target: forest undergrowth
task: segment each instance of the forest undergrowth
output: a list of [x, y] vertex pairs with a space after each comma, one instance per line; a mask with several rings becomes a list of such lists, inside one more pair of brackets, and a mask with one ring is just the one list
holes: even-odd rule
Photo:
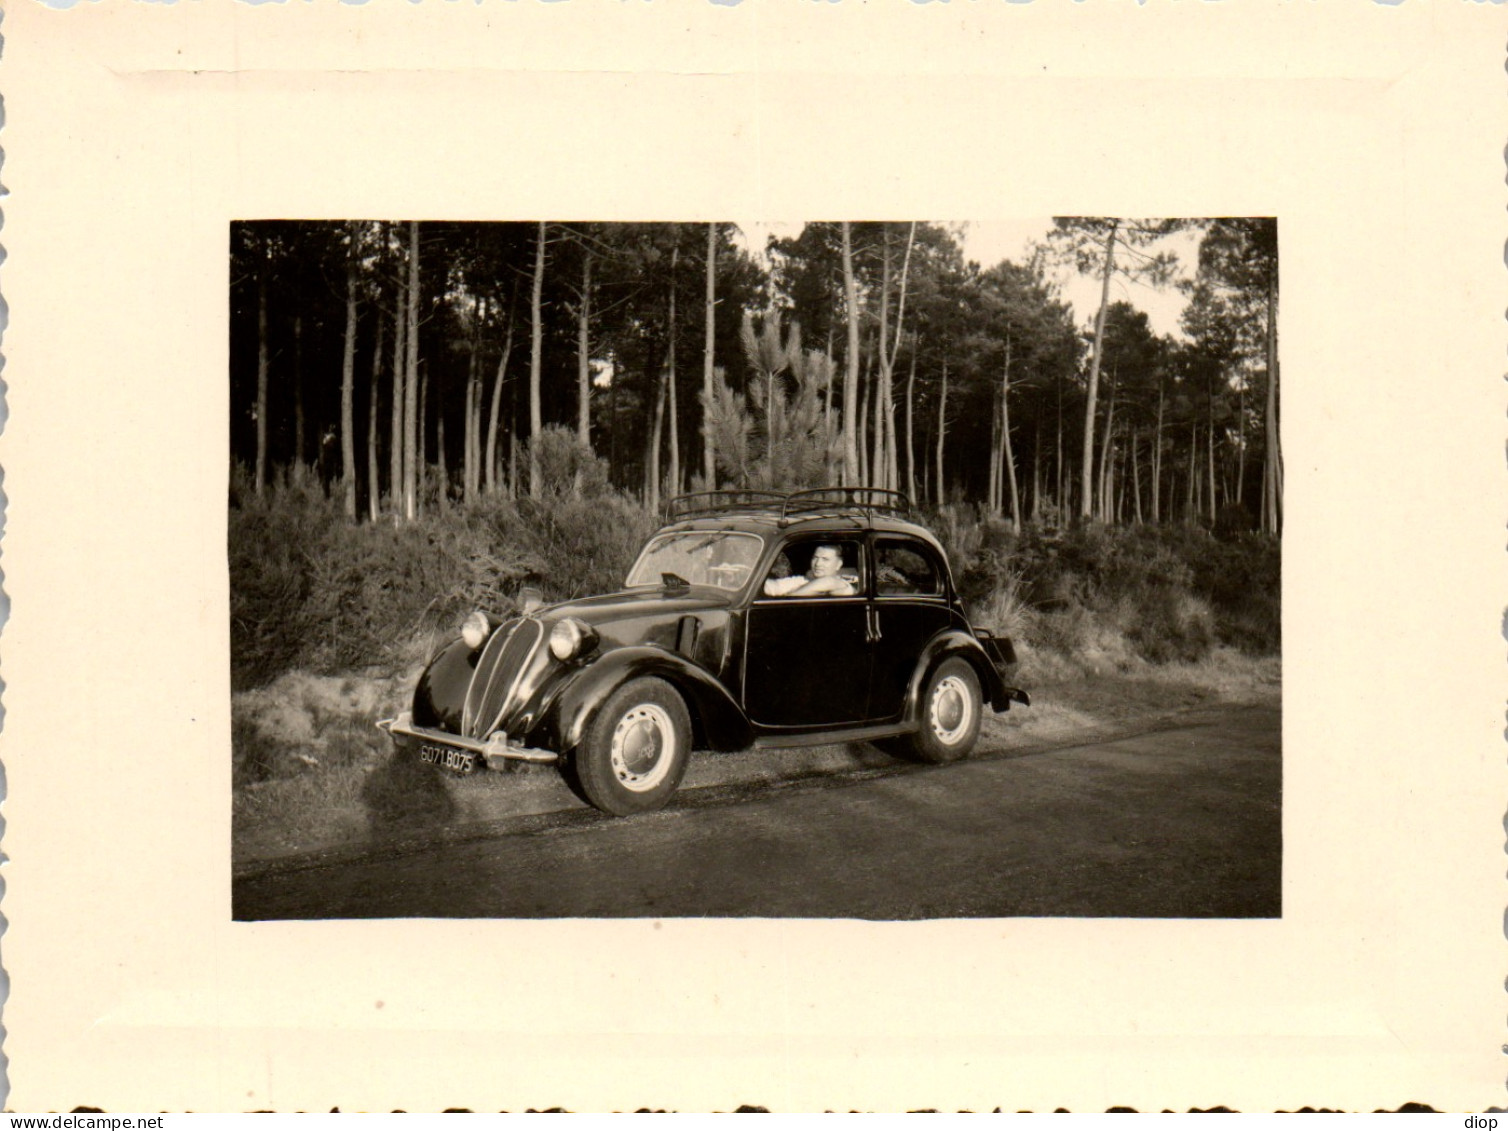
[[[371, 770], [388, 759], [389, 743], [372, 724], [403, 709], [422, 664], [473, 607], [510, 614], [520, 587], [533, 584], [552, 601], [616, 589], [656, 521], [639, 503], [589, 480], [576, 492], [552, 493], [541, 499], [491, 497], [470, 507], [432, 504], [413, 523], [348, 523], [338, 503], [316, 485], [280, 483], [260, 498], [234, 492], [229, 517], [235, 806], [238, 833], [263, 827], [264, 851], [343, 839], [342, 829], [359, 836]], [[966, 504], [921, 516], [947, 547], [955, 579], [974, 623], [1013, 637], [1020, 659], [1014, 681], [1031, 690], [1039, 705], [1011, 722], [1047, 730], [1182, 704], [1276, 697], [1280, 660], [1280, 552], [1277, 540], [1249, 534], [1218, 536], [1198, 527], [1029, 526], [1020, 533]], [[301, 821], [322, 831], [299, 832]]]

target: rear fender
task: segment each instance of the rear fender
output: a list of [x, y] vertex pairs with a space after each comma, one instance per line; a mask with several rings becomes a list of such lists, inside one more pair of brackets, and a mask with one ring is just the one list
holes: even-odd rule
[[932, 672], [945, 660], [957, 656], [969, 662], [976, 672], [986, 700], [995, 711], [1008, 710], [1012, 701], [1027, 703], [1026, 694], [1007, 687], [992, 657], [983, 644], [971, 633], [959, 628], [951, 628], [933, 637], [923, 649], [907, 694], [905, 718], [912, 723], [921, 718], [921, 701]]
[[550, 747], [564, 753], [579, 745], [598, 710], [617, 689], [635, 678], [657, 677], [674, 686], [685, 701], [693, 720], [694, 742], [699, 746], [721, 751], [742, 750], [753, 742], [753, 731], [743, 711], [714, 676], [682, 655], [652, 646], [632, 646], [612, 650], [585, 667], [561, 692], [549, 713]]

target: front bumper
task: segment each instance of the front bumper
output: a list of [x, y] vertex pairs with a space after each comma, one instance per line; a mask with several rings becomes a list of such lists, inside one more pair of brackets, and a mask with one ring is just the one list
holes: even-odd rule
[[556, 763], [559, 759], [557, 752], [521, 746], [513, 742], [501, 731], [495, 732], [484, 740], [474, 739], [431, 728], [413, 725], [411, 712], [404, 711], [397, 718], [379, 721], [376, 726], [388, 733], [400, 744], [425, 743], [467, 751], [481, 756], [490, 769], [497, 769], [509, 761], [520, 761], [539, 764]]

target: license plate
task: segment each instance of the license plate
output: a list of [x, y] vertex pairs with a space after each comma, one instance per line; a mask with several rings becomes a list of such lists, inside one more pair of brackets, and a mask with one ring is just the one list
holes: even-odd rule
[[420, 760], [458, 773], [465, 774], [472, 772], [475, 767], [476, 754], [430, 745], [421, 745], [420, 750]]

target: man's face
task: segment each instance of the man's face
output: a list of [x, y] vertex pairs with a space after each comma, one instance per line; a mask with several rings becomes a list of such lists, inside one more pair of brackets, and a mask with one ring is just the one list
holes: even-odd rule
[[837, 574], [841, 567], [842, 563], [841, 553], [836, 548], [824, 546], [817, 549], [813, 556], [811, 570], [814, 577], [825, 578]]

